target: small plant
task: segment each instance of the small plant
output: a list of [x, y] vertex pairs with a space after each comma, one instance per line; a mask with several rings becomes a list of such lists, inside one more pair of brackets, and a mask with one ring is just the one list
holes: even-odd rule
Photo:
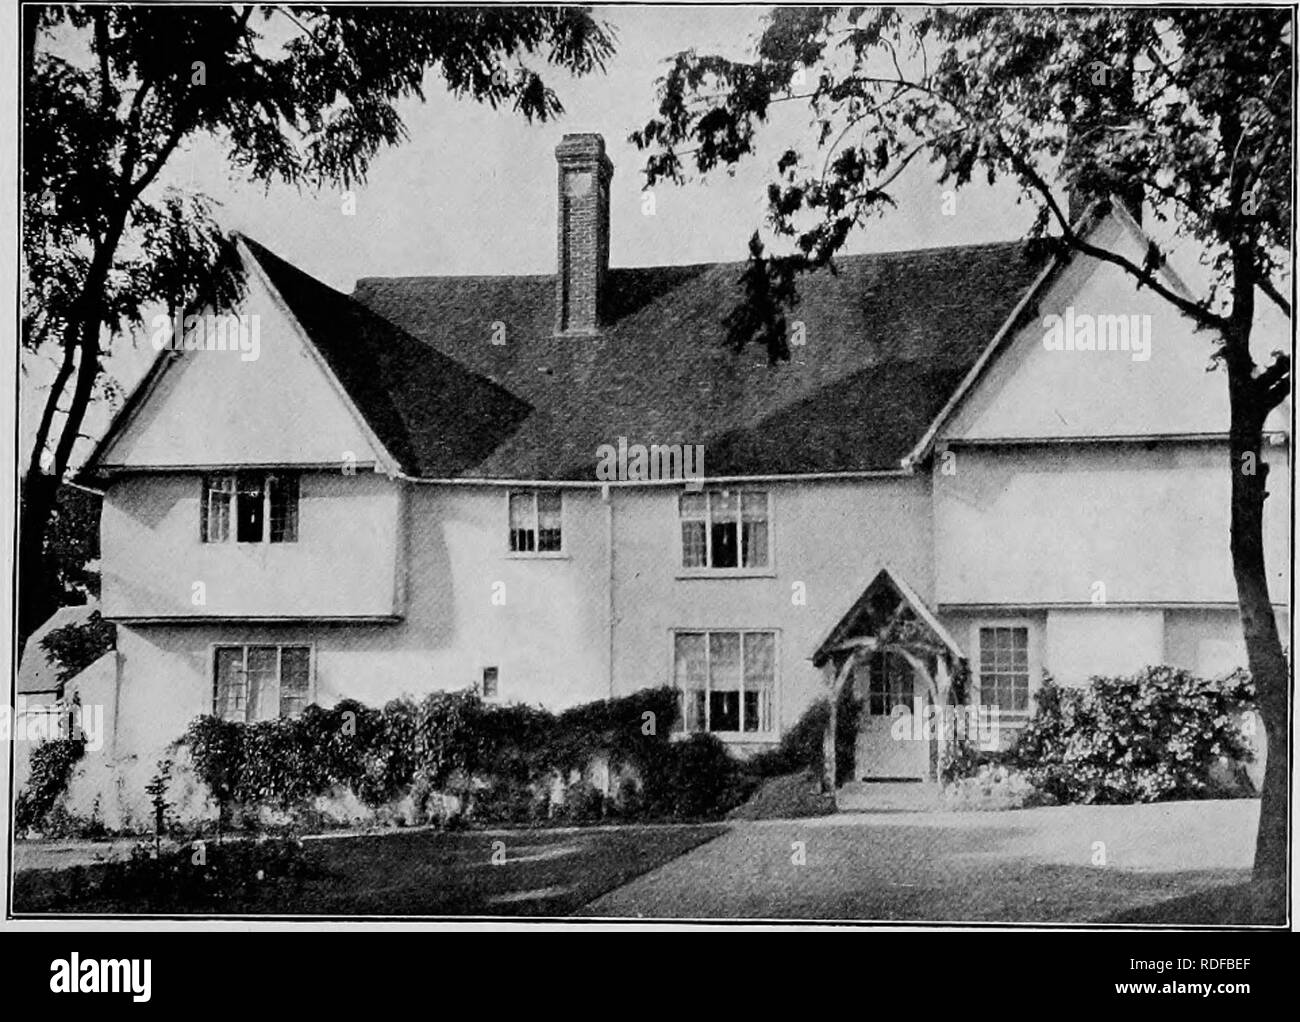
[[145, 788], [146, 793], [150, 796], [150, 802], [153, 809], [155, 854], [161, 854], [161, 836], [166, 825], [171, 805], [167, 798], [167, 791], [170, 784], [173, 761], [170, 757], [159, 761], [157, 771]]

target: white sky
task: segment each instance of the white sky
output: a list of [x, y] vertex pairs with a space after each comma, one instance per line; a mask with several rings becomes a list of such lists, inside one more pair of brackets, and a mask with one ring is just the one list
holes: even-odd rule
[[[432, 78], [427, 103], [408, 103], [400, 110], [411, 134], [409, 142], [376, 158], [367, 185], [356, 190], [356, 215], [345, 216], [340, 193], [301, 194], [287, 187], [263, 188], [233, 179], [218, 144], [206, 141], [175, 161], [173, 180], [197, 187], [223, 203], [222, 218], [325, 282], [349, 292], [358, 276], [384, 275], [551, 273], [555, 262], [555, 147], [564, 132], [601, 132], [615, 168], [611, 197], [611, 263], [617, 266], [744, 260], [748, 237], [764, 218], [765, 190], [776, 156], [807, 127], [807, 106], [788, 103], [764, 137], [764, 150], [731, 178], [721, 175], [682, 187], [656, 186], [654, 217], [641, 214], [644, 157], [625, 139], [655, 111], [655, 82], [670, 55], [685, 48], [745, 57], [764, 16], [759, 8], [702, 6], [597, 8], [597, 15], [618, 31], [618, 49], [605, 74], [578, 80], [549, 75], [567, 111], [557, 122], [528, 125], [520, 115], [449, 97]], [[1014, 189], [961, 193], [956, 216], [942, 216], [936, 168], [922, 165], [899, 188], [900, 208], [854, 241], [854, 251], [940, 246], [1017, 238], [1029, 224], [1028, 207], [1014, 207]]]

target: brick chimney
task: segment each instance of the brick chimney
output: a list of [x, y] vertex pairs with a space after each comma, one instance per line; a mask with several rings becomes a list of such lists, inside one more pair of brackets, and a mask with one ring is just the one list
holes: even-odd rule
[[596, 332], [600, 326], [602, 291], [609, 260], [609, 186], [614, 167], [606, 155], [603, 137], [598, 134], [566, 134], [556, 149], [558, 168], [558, 218], [556, 296], [556, 332], [567, 334], [588, 334]]

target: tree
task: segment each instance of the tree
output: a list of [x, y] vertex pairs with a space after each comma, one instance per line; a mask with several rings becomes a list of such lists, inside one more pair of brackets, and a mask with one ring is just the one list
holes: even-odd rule
[[257, 181], [347, 189], [364, 182], [373, 156], [407, 137], [396, 103], [423, 96], [425, 75], [434, 71], [452, 93], [543, 121], [562, 113], [561, 102], [529, 60], [580, 76], [602, 68], [612, 49], [610, 33], [583, 8], [142, 6], [23, 7], [23, 279], [21, 341], [28, 356], [53, 352], [56, 368], [22, 479], [19, 539], [19, 639], [23, 642], [56, 605], [47, 539], [60, 482], [66, 477], [90, 402], [116, 393], [101, 364], [114, 336], [140, 326], [143, 308], [230, 308], [242, 297], [243, 275], [233, 238], [217, 224], [208, 198], [159, 186], [159, 173], [189, 137], [206, 133], [222, 140], [232, 165]]
[[[1213, 338], [1214, 357], [1226, 370], [1230, 400], [1231, 554], [1249, 665], [1258, 689], [1269, 749], [1255, 861], [1256, 879], [1283, 882], [1287, 862], [1288, 668], [1268, 593], [1261, 532], [1269, 469], [1260, 456], [1265, 419], [1290, 393], [1290, 354], [1275, 351], [1268, 367], [1257, 366], [1249, 347], [1258, 302], [1271, 302], [1291, 316], [1284, 289], [1291, 224], [1292, 41], [1289, 12], [1275, 9], [872, 9], [801, 8], [776, 10], [769, 18], [752, 59], [739, 61], [687, 51], [676, 55], [659, 84], [658, 111], [631, 139], [647, 153], [647, 184], [732, 167], [753, 155], [759, 131], [776, 103], [806, 102], [816, 130], [811, 144], [783, 152], [767, 191], [769, 227], [791, 252], [769, 255], [755, 234], [743, 283], [751, 311], [737, 310], [729, 320], [734, 345], [763, 344], [773, 364], [789, 358], [780, 310], [795, 298], [798, 274], [830, 263], [852, 232], [895, 205], [891, 190], [904, 171], [921, 157], [938, 166], [938, 183], [960, 190], [978, 173], [990, 182], [1009, 177], [1036, 209], [1030, 242], [1111, 263], [1179, 310]], [[1202, 298], [1187, 298], [1156, 275], [1165, 257], [1154, 242], [1140, 264], [1089, 242], [1056, 191], [1099, 202], [1148, 200], [1154, 215], [1203, 249], [1212, 284]]]

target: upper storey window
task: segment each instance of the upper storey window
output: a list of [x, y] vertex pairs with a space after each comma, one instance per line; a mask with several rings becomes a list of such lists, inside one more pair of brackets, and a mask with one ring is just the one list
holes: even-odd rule
[[515, 554], [558, 553], [562, 552], [562, 498], [559, 490], [511, 491], [509, 498], [509, 550]]
[[724, 490], [704, 493], [682, 493], [679, 504], [682, 544], [682, 565], [683, 569], [708, 570], [764, 569], [770, 566], [769, 534], [770, 496], [767, 491]]
[[299, 488], [297, 475], [280, 472], [241, 472], [205, 476], [200, 512], [202, 541], [206, 543], [280, 543], [297, 541]]

